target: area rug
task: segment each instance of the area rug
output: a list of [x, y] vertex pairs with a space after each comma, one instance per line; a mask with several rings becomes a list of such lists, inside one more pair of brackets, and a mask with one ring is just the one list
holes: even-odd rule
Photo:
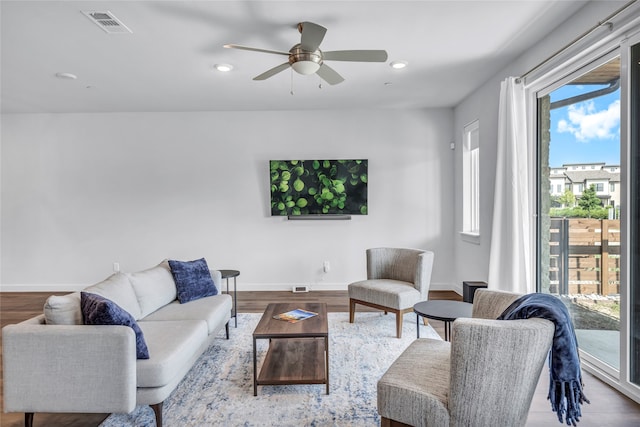
[[[408, 345], [416, 339], [416, 317], [413, 313], [405, 315], [402, 339], [395, 338], [395, 316], [372, 312], [356, 313], [356, 321], [352, 325], [348, 321], [348, 313], [328, 313], [330, 344], [330, 395], [326, 394], [325, 385], [258, 386], [258, 396], [253, 396], [252, 333], [262, 315], [239, 313], [237, 329], [230, 327], [231, 337], [228, 341], [222, 336], [212, 344], [165, 402], [163, 413], [165, 427], [206, 426], [309, 426], [313, 427], [336, 426], [379, 426], [376, 390], [377, 381]], [[155, 426], [154, 412], [147, 406], [139, 406], [131, 414], [111, 414], [100, 427]], [[432, 328], [420, 323], [420, 337], [441, 339]], [[267, 351], [268, 340], [258, 340], [258, 366]]]

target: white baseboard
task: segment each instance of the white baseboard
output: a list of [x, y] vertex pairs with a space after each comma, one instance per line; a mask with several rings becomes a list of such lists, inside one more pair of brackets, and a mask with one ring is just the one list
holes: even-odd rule
[[[303, 285], [308, 286], [310, 291], [346, 291], [348, 284], [342, 283], [330, 283], [326, 282], [316, 283], [302, 283], [298, 282], [294, 283], [248, 283], [237, 280], [238, 291], [290, 291], [295, 286]], [[462, 285], [457, 286], [452, 284], [442, 283], [432, 283], [429, 289], [436, 291], [453, 291], [462, 296]]]
[[10, 284], [8, 285], [4, 284], [0, 286], [0, 292], [73, 292], [82, 290], [92, 284], [24, 284], [20, 285]]
[[[262, 283], [247, 283], [237, 279], [238, 291], [291, 291], [294, 286], [307, 285], [311, 291], [336, 291], [347, 290], [347, 284], [343, 283]], [[20, 285], [10, 284], [8, 285], [0, 285], [0, 292], [72, 292], [79, 291], [90, 285], [86, 284], [26, 284]], [[462, 287], [454, 284], [440, 283], [432, 283], [430, 289], [436, 291], [453, 291], [462, 296]], [[230, 284], [230, 290], [233, 290], [233, 284]], [[223, 283], [224, 290], [226, 290], [226, 283]]]

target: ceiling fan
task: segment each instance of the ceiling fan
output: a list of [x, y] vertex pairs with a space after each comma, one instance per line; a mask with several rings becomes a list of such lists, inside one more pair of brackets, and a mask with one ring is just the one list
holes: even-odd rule
[[315, 73], [332, 86], [341, 82], [345, 79], [333, 69], [323, 61], [381, 62], [385, 62], [388, 56], [386, 50], [344, 50], [323, 52], [319, 48], [327, 29], [317, 24], [310, 22], [302, 22], [297, 25], [298, 30], [301, 34], [301, 42], [295, 45], [287, 52], [255, 48], [234, 44], [226, 44], [224, 47], [288, 56], [288, 61], [273, 68], [257, 76], [252, 80], [265, 80], [285, 70], [290, 67], [301, 75], [310, 75]]

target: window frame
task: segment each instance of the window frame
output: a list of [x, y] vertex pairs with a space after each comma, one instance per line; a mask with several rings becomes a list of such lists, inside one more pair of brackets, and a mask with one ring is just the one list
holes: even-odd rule
[[[606, 62], [608, 57], [620, 56], [622, 61], [621, 78], [621, 123], [620, 127], [621, 137], [621, 164], [617, 170], [621, 173], [621, 181], [628, 179], [627, 172], [629, 149], [627, 143], [630, 126], [628, 122], [630, 107], [628, 88], [630, 79], [627, 65], [630, 59], [631, 46], [640, 43], [640, 21], [636, 12], [640, 11], [640, 2], [631, 7], [635, 12], [631, 12], [620, 19], [620, 30], [614, 30], [598, 40], [591, 49], [568, 49], [571, 53], [563, 56], [562, 60], [555, 61], [556, 67], [545, 66], [538, 72], [527, 77], [525, 87], [527, 93], [526, 98], [528, 115], [527, 119], [529, 138], [533, 142], [529, 145], [533, 166], [530, 175], [533, 183], [537, 182], [537, 173], [536, 154], [538, 137], [536, 103], [539, 96], [548, 93], [572, 79], [571, 74], [586, 65], [593, 66], [599, 61]], [[623, 216], [621, 220], [622, 250], [626, 255], [621, 258], [621, 304], [620, 308], [621, 316], [620, 333], [623, 338], [620, 343], [620, 369], [616, 370], [581, 351], [581, 360], [583, 368], [603, 381], [636, 401], [640, 401], [640, 386], [630, 382], [629, 327], [629, 316], [632, 309], [629, 300], [631, 288], [629, 280], [630, 268], [628, 260], [629, 228], [627, 217]], [[630, 185], [625, 187], [617, 206], [628, 213], [628, 202], [631, 198]], [[534, 195], [532, 201], [533, 212], [538, 216], [538, 201]], [[536, 266], [539, 247], [530, 261]], [[537, 241], [537, 230], [533, 229], [531, 236], [533, 242]], [[532, 270], [532, 280], [537, 283], [537, 272]], [[623, 23], [628, 24], [633, 28], [624, 28]], [[569, 73], [558, 73], [561, 68]]]
[[463, 178], [463, 215], [461, 237], [464, 241], [476, 244], [480, 244], [480, 127], [479, 120], [477, 119], [463, 126]]

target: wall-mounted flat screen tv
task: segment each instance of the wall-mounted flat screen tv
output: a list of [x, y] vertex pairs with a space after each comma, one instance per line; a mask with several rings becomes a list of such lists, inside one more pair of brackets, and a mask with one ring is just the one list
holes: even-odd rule
[[367, 215], [368, 211], [367, 203], [368, 159], [358, 159], [342, 160], [270, 160], [271, 216], [337, 215]]

